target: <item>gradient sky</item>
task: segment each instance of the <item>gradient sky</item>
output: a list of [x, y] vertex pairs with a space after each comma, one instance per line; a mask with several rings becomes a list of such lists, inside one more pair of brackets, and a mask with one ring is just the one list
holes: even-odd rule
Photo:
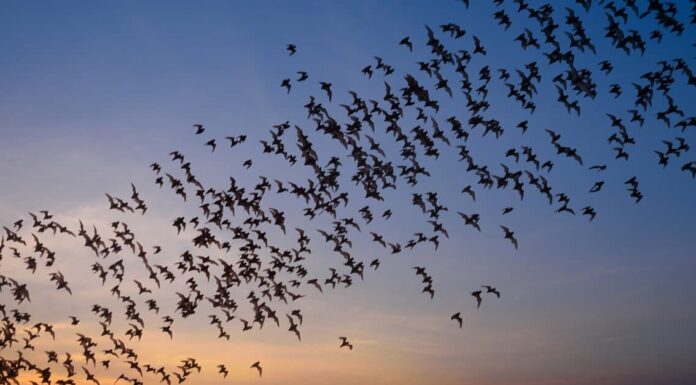
[[[78, 218], [105, 230], [114, 218], [126, 219], [141, 237], [164, 247], [160, 262], [180, 254], [186, 246], [169, 225], [178, 212], [192, 212], [168, 191], [159, 191], [147, 166], [154, 160], [171, 168], [166, 154], [175, 149], [182, 151], [205, 183], [226, 186], [228, 174], [253, 187], [259, 174], [303, 178], [307, 170], [277, 168], [277, 159], [259, 156], [258, 142], [272, 125], [286, 121], [314, 130], [303, 108], [310, 94], [322, 98], [317, 81], [333, 82], [334, 107], [349, 100], [349, 88], [376, 100], [384, 94], [381, 76], [366, 80], [359, 70], [379, 56], [402, 72], [388, 80], [400, 88], [404, 72], [416, 73], [416, 61], [427, 56], [424, 26], [455, 22], [467, 30], [466, 45], [475, 33], [489, 50], [486, 59], [492, 70], [538, 60], [545, 84], [537, 98], [538, 110], [530, 119], [506, 99], [502, 84], [493, 81], [490, 113], [508, 126], [501, 141], [477, 138], [471, 146], [478, 159], [496, 165], [510, 146], [533, 145], [542, 159], [554, 159], [556, 165], [550, 179], [555, 191], [567, 191], [576, 208], [591, 204], [599, 213], [597, 220], [555, 214], [542, 197], [532, 191], [522, 205], [512, 191], [481, 191], [475, 205], [458, 191], [472, 182], [454, 153], [426, 163], [434, 175], [419, 191], [437, 190], [450, 209], [444, 220], [451, 234], [437, 252], [425, 247], [391, 257], [365, 240], [352, 249], [363, 260], [381, 257], [383, 267], [348, 289], [310, 295], [295, 306], [303, 308], [302, 344], [286, 331], [269, 326], [242, 334], [234, 323], [231, 342], [217, 340], [203, 313], [175, 323], [174, 341], [156, 331], [157, 317], [146, 316], [147, 331], [137, 348], [144, 361], [172, 365], [192, 355], [204, 364], [203, 373], [188, 380], [194, 384], [260, 383], [250, 364], [260, 359], [266, 384], [634, 384], [692, 384], [696, 382], [696, 241], [696, 182], [674, 164], [661, 170], [653, 151], [679, 134], [650, 117], [643, 128], [631, 126], [638, 142], [628, 162], [616, 163], [606, 139], [610, 132], [606, 112], [629, 109], [630, 83], [661, 60], [682, 57], [694, 69], [694, 26], [688, 26], [683, 36], [666, 35], [660, 46], [651, 41], [644, 57], [615, 52], [603, 38], [604, 18], [596, 6], [585, 26], [601, 54], [577, 59], [593, 69], [600, 60], [611, 59], [616, 69], [608, 78], [595, 71], [601, 92], [595, 101], [582, 101], [582, 117], [569, 116], [556, 101], [550, 81], [559, 68], [549, 71], [539, 51], [523, 51], [512, 39], [522, 30], [522, 18], [510, 11], [514, 26], [506, 33], [492, 23], [493, 6], [487, 1], [474, 1], [469, 11], [456, 1], [295, 1], [197, 2], [175, 1], [64, 2], [4, 1], [0, 3], [0, 214], [4, 226], [31, 212], [49, 208], [59, 220], [75, 228]], [[45, 268], [32, 277], [8, 257], [0, 264], [0, 274], [14, 274], [33, 283], [31, 310], [36, 319], [56, 323], [58, 341], [37, 343], [37, 350], [78, 351], [66, 316], [76, 313], [86, 320], [80, 332], [100, 330], [88, 312], [91, 303], [117, 304], [88, 272], [93, 258], [73, 239], [55, 239], [49, 243], [59, 253], [59, 267], [73, 287], [73, 297], [52, 291]], [[392, 207], [396, 216], [387, 223], [377, 221], [371, 228], [400, 239], [425, 229], [407, 190], [392, 192], [383, 208]], [[110, 213], [104, 192], [127, 197], [133, 181], [151, 208], [144, 219]], [[544, 129], [550, 127], [563, 134], [562, 141], [578, 148], [586, 164], [609, 163], [609, 171], [598, 175], [555, 156]], [[312, 276], [324, 278], [328, 267], [342, 262], [312, 233], [317, 253], [308, 264]], [[501, 300], [487, 299], [478, 311], [468, 293], [486, 283], [501, 289]], [[420, 293], [422, 285], [410, 267], [425, 265], [436, 283], [434, 301]], [[672, 91], [687, 116], [694, 116], [694, 90], [680, 85]], [[309, 71], [310, 80], [286, 95], [279, 83], [299, 70]], [[463, 227], [455, 211], [481, 213], [483, 233]], [[636, 174], [645, 198], [636, 206], [621, 183]], [[207, 138], [216, 137], [220, 148], [211, 155], [190, 125], [204, 122]], [[232, 151], [224, 146], [223, 136], [249, 133], [250, 145]], [[519, 252], [503, 241], [498, 224], [511, 226], [520, 242]], [[442, 106], [450, 113], [464, 112], [465, 100], [461, 95]], [[302, 209], [292, 198], [277, 202], [297, 220]], [[607, 93], [610, 82], [623, 84], [625, 95], [616, 101]], [[340, 335], [348, 336], [356, 347], [352, 352], [338, 349]], [[232, 373], [223, 382], [213, 366], [224, 362]], [[414, 42], [414, 54], [396, 44], [408, 34]], [[522, 137], [513, 125], [528, 118], [531, 130]], [[595, 180], [608, 181], [600, 194], [587, 194]], [[448, 317], [461, 310], [465, 328], [459, 329]], [[298, 45], [298, 54], [289, 58], [284, 47], [289, 41]], [[656, 24], [649, 18], [636, 27], [647, 34]], [[255, 163], [249, 172], [239, 168], [242, 161], [253, 156]], [[515, 212], [501, 219], [500, 208], [514, 204]], [[688, 3], [680, 1], [681, 19], [686, 21]], [[1, 302], [10, 305], [10, 296], [3, 292]], [[162, 306], [173, 303], [161, 292]], [[693, 131], [683, 134], [695, 146]], [[444, 127], [447, 112], [437, 117]]]

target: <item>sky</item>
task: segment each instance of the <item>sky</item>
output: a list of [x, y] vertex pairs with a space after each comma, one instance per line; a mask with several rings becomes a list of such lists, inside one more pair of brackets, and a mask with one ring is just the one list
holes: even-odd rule
[[[474, 1], [468, 10], [458, 1], [303, 1], [173, 1], [65, 2], [1, 1], [0, 7], [0, 218], [4, 227], [39, 210], [49, 209], [60, 222], [76, 228], [79, 219], [106, 232], [112, 220], [126, 220], [142, 239], [165, 250], [151, 259], [165, 264], [186, 249], [192, 231], [179, 238], [170, 223], [177, 215], [193, 216], [196, 206], [155, 185], [149, 163], [156, 162], [173, 171], [168, 152], [181, 150], [203, 183], [227, 188], [229, 175], [253, 189], [259, 177], [306, 180], [307, 168], [288, 166], [261, 152], [258, 140], [266, 138], [272, 125], [287, 121], [313, 131], [303, 106], [313, 94], [338, 115], [354, 89], [367, 99], [382, 98], [385, 79], [398, 91], [405, 73], [418, 73], [416, 62], [428, 57], [425, 27], [455, 22], [468, 32], [461, 42], [439, 36], [453, 47], [470, 46], [472, 34], [479, 37], [489, 53], [471, 62], [471, 78], [476, 85], [481, 65], [510, 70], [536, 60], [544, 78], [536, 98], [537, 110], [531, 117], [506, 98], [506, 88], [496, 79], [491, 82], [488, 113], [506, 126], [502, 139], [475, 137], [468, 145], [476, 157], [496, 168], [510, 146], [532, 145], [542, 159], [552, 159], [556, 165], [548, 177], [556, 192], [567, 192], [576, 211], [589, 204], [599, 213], [591, 224], [585, 216], [556, 214], [545, 199], [531, 190], [522, 203], [512, 190], [478, 190], [475, 203], [459, 191], [475, 181], [450, 147], [439, 159], [423, 161], [433, 175], [411, 190], [404, 185], [373, 206], [376, 214], [390, 207], [395, 214], [390, 221], [377, 220], [357, 234], [352, 253], [367, 262], [380, 257], [381, 267], [345, 290], [301, 288], [306, 297], [288, 307], [303, 309], [302, 343], [282, 326], [242, 333], [238, 323], [230, 324], [231, 341], [218, 340], [204, 313], [176, 321], [173, 340], [157, 331], [161, 315], [145, 314], [147, 329], [141, 341], [134, 344], [143, 362], [174, 367], [182, 358], [195, 357], [205, 366], [190, 384], [424, 384], [693, 384], [696, 380], [695, 243], [696, 181], [677, 166], [694, 159], [693, 150], [663, 169], [652, 151], [665, 148], [661, 141], [681, 136], [694, 145], [693, 128], [682, 133], [659, 122], [650, 111], [644, 126], [630, 125], [636, 140], [629, 162], [615, 161], [606, 137], [611, 133], [607, 111], [625, 115], [634, 95], [631, 84], [664, 59], [682, 58], [694, 69], [696, 30], [689, 24], [681, 36], [666, 33], [661, 44], [649, 40], [646, 55], [627, 55], [612, 48], [604, 35], [605, 16], [597, 4], [588, 16], [575, 5], [599, 54], [577, 55], [577, 64], [592, 68], [600, 89], [596, 100], [581, 100], [582, 116], [569, 115], [557, 101], [551, 78], [558, 73], [538, 50], [523, 50], [512, 39], [531, 23], [505, 4], [513, 24], [508, 32], [491, 20], [495, 8], [489, 1]], [[54, 291], [44, 266], [32, 275], [5, 251], [0, 273], [30, 282], [32, 302], [21, 306], [35, 318], [56, 325], [56, 341], [40, 338], [35, 356], [48, 349], [79, 355], [74, 333], [99, 333], [100, 327], [89, 309], [94, 302], [116, 307], [118, 303], [88, 270], [95, 258], [72, 238], [46, 239], [59, 256], [56, 266], [71, 283], [72, 296]], [[449, 208], [442, 219], [450, 233], [437, 250], [423, 246], [392, 256], [369, 241], [368, 231], [378, 231], [390, 239], [405, 239], [415, 232], [432, 230], [410, 203], [410, 192], [436, 191]], [[288, 221], [308, 229], [314, 251], [307, 263], [311, 276], [326, 278], [329, 267], [343, 263], [314, 231], [328, 223], [327, 219], [309, 223], [301, 217], [302, 204], [286, 195], [268, 204], [287, 210]], [[151, 207], [144, 217], [110, 212], [104, 192], [128, 198], [133, 182]], [[442, 102], [442, 111], [434, 117], [442, 127], [452, 114], [468, 117], [464, 96], [432, 91]], [[585, 168], [556, 155], [545, 131], [548, 127], [562, 134], [561, 142], [579, 148]], [[397, 69], [398, 75], [366, 79], [359, 71], [377, 56]], [[671, 92], [687, 116], [694, 116], [694, 91], [680, 79]], [[435, 282], [435, 298], [426, 296], [412, 266], [425, 266]], [[500, 300], [486, 295], [479, 310], [469, 292], [490, 284], [502, 291]], [[636, 205], [622, 182], [636, 175], [645, 198]], [[156, 293], [162, 308], [172, 311], [178, 283]], [[481, 214], [482, 233], [464, 225], [456, 211]], [[287, 92], [279, 84], [304, 69], [311, 79]], [[323, 161], [336, 154], [330, 142], [312, 133]], [[513, 229], [521, 247], [517, 251], [503, 239], [499, 224]], [[223, 137], [244, 134], [250, 138], [244, 146], [228, 149]], [[319, 80], [333, 83], [334, 101], [330, 104], [319, 88]], [[632, 26], [647, 35], [657, 24], [649, 17]], [[611, 75], [601, 75], [596, 64], [606, 58], [615, 65]], [[616, 100], [607, 92], [611, 83], [621, 83], [625, 93]], [[680, 21], [688, 22], [689, 3], [678, 1]], [[349, 336], [355, 350], [339, 349], [339, 336]], [[363, 207], [359, 190], [348, 188], [354, 195], [350, 209]], [[137, 261], [128, 260], [128, 277], [140, 275]], [[414, 43], [413, 54], [397, 43], [407, 35]], [[119, 372], [95, 370], [104, 384]], [[530, 130], [523, 136], [514, 125], [528, 118]], [[258, 360], [265, 369], [261, 380], [249, 366]], [[607, 181], [601, 193], [587, 193], [597, 180]], [[223, 362], [231, 371], [223, 380], [214, 367]], [[604, 174], [588, 170], [587, 165], [607, 163]], [[294, 240], [269, 230], [284, 245], [291, 248]], [[212, 153], [203, 144], [215, 136], [219, 149]], [[68, 325], [69, 314], [84, 319], [79, 328]], [[206, 134], [195, 137], [193, 123], [205, 124]], [[449, 318], [454, 312], [462, 313], [463, 329]], [[6, 290], [0, 299], [8, 308], [15, 306]], [[287, 43], [297, 44], [297, 54], [287, 56]], [[398, 158], [397, 148], [386, 143], [384, 150]], [[245, 171], [240, 163], [253, 157], [253, 167]], [[122, 318], [113, 327], [123, 333], [127, 325]], [[516, 209], [503, 218], [499, 211], [508, 205]], [[656, 96], [655, 109], [664, 109], [666, 101]], [[562, 25], [562, 2], [554, 15]], [[416, 126], [412, 116], [403, 127]], [[14, 348], [0, 355], [13, 358]], [[285, 146], [294, 148], [294, 137]]]

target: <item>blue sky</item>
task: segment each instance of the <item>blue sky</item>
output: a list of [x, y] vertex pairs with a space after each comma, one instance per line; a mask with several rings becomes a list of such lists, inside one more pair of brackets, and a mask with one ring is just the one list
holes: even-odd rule
[[[427, 57], [425, 27], [455, 22], [468, 31], [461, 43], [442, 38], [454, 46], [471, 44], [471, 34], [479, 36], [489, 52], [484, 61], [476, 57], [470, 67], [473, 82], [482, 63], [493, 71], [538, 61], [544, 79], [536, 100], [539, 109], [530, 117], [505, 98], [505, 88], [495, 79], [491, 84], [489, 113], [507, 127], [502, 139], [472, 138], [470, 146], [475, 156], [495, 168], [509, 147], [527, 145], [556, 164], [549, 178], [555, 191], [568, 193], [576, 210], [590, 204], [600, 213], [592, 224], [585, 217], [555, 214], [542, 197], [530, 190], [522, 204], [512, 190], [479, 190], [476, 204], [458, 192], [473, 182], [451, 149], [436, 161], [424, 161], [434, 175], [416, 191], [437, 191], [450, 210], [443, 219], [451, 235], [436, 251], [424, 247], [396, 256], [385, 255], [365, 238], [353, 247], [363, 260], [380, 257], [384, 266], [354, 288], [308, 297], [302, 305], [308, 321], [301, 345], [283, 330], [235, 336], [239, 345], [224, 345], [199, 329], [205, 318], [184, 322], [173, 343], [155, 338], [138, 345], [151, 357], [162, 360], [163, 347], [202, 356], [212, 364], [199, 383], [215, 382], [214, 362], [230, 360], [240, 383], [256, 383], [247, 366], [258, 359], [266, 363], [266, 383], [331, 383], [416, 384], [438, 379], [437, 383], [496, 384], [692, 384], [696, 376], [695, 293], [694, 225], [696, 182], [674, 164], [662, 170], [653, 151], [680, 134], [693, 143], [693, 130], [682, 134], [649, 116], [644, 127], [630, 127], [638, 142], [628, 162], [615, 162], [606, 138], [611, 133], [606, 112], [625, 114], [633, 96], [630, 84], [663, 59], [681, 57], [694, 68], [693, 25], [680, 37], [666, 34], [661, 45], [650, 41], [644, 57], [616, 52], [603, 37], [604, 17], [597, 6], [590, 17], [578, 10], [600, 54], [578, 56], [577, 63], [593, 68], [600, 94], [594, 101], [582, 100], [581, 118], [569, 115], [555, 100], [551, 79], [560, 69], [547, 66], [539, 50], [523, 50], [511, 40], [529, 23], [508, 9], [514, 24], [507, 33], [493, 23], [491, 2], [477, 1], [468, 11], [458, 2], [381, 1], [209, 2], [39, 2], [7, 1], [0, 4], [0, 217], [6, 225], [29, 212], [47, 208], [74, 225], [78, 216], [105, 226], [111, 219], [104, 192], [127, 196], [132, 181], [152, 205], [147, 217], [131, 219], [147, 237], [174, 251], [183, 246], [169, 226], [173, 211], [186, 211], [171, 193], [158, 190], [147, 167], [153, 160], [172, 168], [166, 153], [181, 149], [204, 181], [224, 187], [230, 174], [252, 187], [258, 175], [306, 178], [307, 170], [279, 166], [276, 158], [260, 157], [258, 139], [267, 137], [270, 126], [287, 120], [313, 131], [303, 106], [311, 94], [328, 104], [317, 81], [333, 82], [332, 112], [349, 100], [348, 89], [378, 100], [384, 93], [381, 74], [368, 81], [359, 70], [379, 56], [400, 72], [387, 80], [398, 90], [404, 73], [417, 73], [417, 61]], [[390, 194], [381, 208], [391, 207], [396, 216], [389, 223], [375, 223], [372, 228], [398, 239], [427, 229], [404, 188]], [[556, 156], [544, 130], [548, 127], [562, 134], [561, 142], [578, 148], [586, 164], [607, 163], [610, 169], [600, 175]], [[90, 256], [69, 243], [57, 245], [66, 255], [62, 268], [68, 278], [80, 278], [81, 259]], [[477, 312], [468, 293], [483, 284], [494, 284], [504, 293], [500, 301], [487, 301]], [[440, 91], [443, 111], [435, 117], [442, 127], [450, 114], [467, 115], [462, 94], [449, 101]], [[428, 300], [410, 266], [425, 265], [435, 281], [436, 300]], [[693, 115], [694, 89], [677, 83], [672, 93], [688, 117]], [[318, 246], [319, 251], [309, 264], [316, 276], [341, 259]], [[309, 72], [310, 79], [287, 94], [278, 85], [301, 69]], [[464, 227], [455, 211], [481, 213], [483, 233]], [[219, 148], [212, 155], [190, 126], [199, 121], [207, 127], [205, 138], [217, 137]], [[635, 205], [622, 182], [635, 174], [646, 197]], [[224, 135], [250, 134], [249, 145], [233, 150], [224, 147]], [[519, 252], [502, 239], [499, 223], [512, 227], [520, 242]], [[357, 346], [353, 353], [336, 352], [336, 337], [349, 334]], [[288, 209], [290, 219], [301, 221], [297, 201], [281, 197], [275, 205]], [[64, 319], [63, 308], [34, 309], [48, 319]], [[597, 61], [610, 59], [616, 69], [608, 76], [598, 73]], [[610, 83], [621, 83], [625, 93], [617, 100], [607, 93]], [[465, 318], [465, 329], [459, 330], [448, 317], [459, 310]], [[634, 26], [647, 35], [656, 25], [649, 17]], [[414, 54], [396, 43], [407, 34], [414, 43]], [[595, 181], [607, 180], [600, 194], [586, 193]], [[530, 131], [522, 136], [514, 125], [529, 118]], [[90, 300], [90, 281], [75, 283]], [[284, 46], [291, 42], [298, 46], [297, 54], [289, 58]], [[681, 20], [687, 21], [687, 2], [678, 2]], [[252, 170], [241, 170], [240, 163], [253, 156]], [[499, 209], [513, 205], [516, 211], [502, 218]], [[9, 261], [0, 269], [21, 274]], [[321, 146], [322, 160], [336, 149]], [[47, 285], [42, 271], [36, 285]], [[666, 103], [656, 96], [656, 110]], [[77, 303], [71, 311], [87, 313]], [[695, 160], [692, 152], [678, 161]], [[211, 353], [223, 349], [225, 357]]]

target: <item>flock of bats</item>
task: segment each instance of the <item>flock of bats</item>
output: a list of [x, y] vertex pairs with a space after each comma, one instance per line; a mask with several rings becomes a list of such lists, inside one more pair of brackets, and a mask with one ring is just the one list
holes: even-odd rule
[[[274, 125], [260, 143], [258, 156], [302, 169], [311, 176], [305, 180], [278, 180], [257, 174], [257, 184], [243, 185], [232, 175], [227, 186], [218, 188], [202, 183], [184, 153], [174, 150], [168, 163], [151, 163], [154, 182], [184, 204], [196, 203], [197, 215], [171, 217], [171, 231], [190, 243], [179, 255], [137, 235], [127, 221], [130, 216], [148, 214], [148, 202], [131, 183], [129, 198], [107, 193], [107, 208], [117, 216], [106, 230], [87, 223], [59, 223], [48, 210], [32, 213], [3, 228], [0, 244], [0, 384], [75, 384], [77, 377], [98, 384], [105, 375], [134, 385], [147, 383], [182, 383], [203, 369], [195, 357], [186, 358], [175, 369], [148, 362], [137, 353], [135, 342], [152, 330], [174, 338], [176, 320], [204, 313], [220, 339], [267, 325], [286, 329], [301, 341], [302, 298], [331, 289], [346, 288], [380, 266], [380, 258], [364, 259], [351, 251], [354, 239], [364, 236], [382, 256], [408, 252], [417, 247], [437, 247], [454, 230], [445, 226], [449, 205], [424, 182], [431, 175], [427, 164], [438, 164], [440, 155], [453, 152], [462, 173], [473, 180], [458, 193], [470, 208], [478, 195], [493, 189], [508, 190], [520, 205], [528, 195], [538, 193], [557, 214], [585, 216], [591, 222], [598, 214], [592, 206], [576, 207], [567, 192], [558, 191], [549, 181], [559, 161], [600, 176], [611, 164], [592, 164], [555, 129], [534, 127], [526, 120], [505, 123], [489, 113], [489, 90], [504, 89], [511, 109], [533, 116], [538, 103], [557, 104], [574, 119], [600, 92], [634, 101], [627, 111], [606, 110], [609, 148], [617, 162], [630, 161], [635, 130], [645, 124], [663, 126], [671, 135], [655, 151], [658, 167], [679, 167], [689, 179], [696, 177], [696, 162], [687, 160], [690, 147], [686, 138], [696, 127], [696, 118], [683, 109], [695, 104], [677, 98], [671, 90], [679, 86], [693, 92], [696, 80], [687, 58], [666, 58], [628, 84], [610, 83], [615, 63], [605, 59], [596, 47], [596, 37], [586, 30], [590, 12], [601, 12], [603, 19], [591, 21], [612, 48], [638, 60], [649, 48], [661, 45], [664, 36], [681, 37], [696, 23], [696, 1], [672, 3], [653, 0], [634, 0], [555, 2], [535, 5], [524, 0], [492, 0], [496, 10], [492, 18], [509, 37], [510, 44], [535, 53], [548, 73], [535, 60], [519, 68], [492, 67], [498, 62], [480, 38], [453, 22], [425, 30], [423, 47], [410, 35], [395, 43], [421, 58], [412, 74], [380, 57], [360, 70], [368, 80], [385, 84], [383, 96], [371, 98], [352, 90], [338, 106], [331, 81], [312, 82], [310, 71], [300, 71], [280, 83], [291, 96], [299, 87], [318, 89], [305, 103], [309, 128], [287, 122]], [[56, 340], [53, 324], [36, 320], [22, 307], [31, 301], [32, 285], [8, 274], [6, 264], [15, 264], [48, 281], [68, 302], [72, 295], [70, 282], [60, 270], [61, 257], [48, 247], [51, 238], [75, 239], [92, 255], [90, 283], [99, 284], [120, 303], [119, 309], [90, 303], [91, 323], [100, 325], [100, 335], [81, 334], [79, 317], [64, 315], [68, 326], [59, 332], [75, 334], [79, 352], [36, 351], [35, 343]], [[492, 166], [475, 158], [474, 140], [494, 141], [513, 131], [522, 136], [529, 130], [546, 130], [548, 142], [557, 157], [544, 160], [530, 144], [504, 150]], [[384, 197], [389, 190], [408, 196], [427, 230], [399, 239], [389, 239], [375, 228], [390, 221], [393, 213]], [[193, 135], [211, 152], [254, 145], [243, 132], [221, 139], [209, 137], [205, 125], [195, 123]], [[322, 276], [314, 274], [307, 263], [313, 256], [312, 244], [324, 242], [342, 261]], [[286, 213], [273, 201], [282, 194], [294, 198], [302, 208], [301, 223], [287, 224]], [[458, 229], [482, 231], [481, 214], [454, 210]], [[469, 293], [475, 307], [502, 294], [494, 287], [486, 285]], [[443, 117], [440, 102], [462, 97], [466, 110]], [[623, 183], [635, 203], [643, 199], [638, 177], [627, 175]], [[433, 279], [422, 266], [414, 266], [427, 296], [435, 297]], [[499, 224], [500, 237], [517, 249], [520, 242], [509, 225]], [[537, 95], [542, 81], [551, 82], [557, 100], [541, 100]], [[162, 324], [146, 329], [143, 312], [155, 314]], [[598, 194], [608, 181], [600, 177], [587, 191]], [[254, 172], [254, 157], [243, 162], [238, 172]], [[175, 309], [160, 308], [161, 298], [174, 297]], [[354, 349], [349, 339], [341, 335], [337, 348]], [[635, 25], [651, 22], [656, 28], [644, 34]], [[286, 45], [289, 56], [302, 55], [295, 44]], [[460, 311], [449, 317], [461, 328], [464, 320]], [[231, 372], [222, 362], [215, 368], [223, 378]], [[501, 218], [511, 215], [515, 205], [501, 207]], [[264, 373], [258, 360], [246, 368]], [[591, 67], [584, 67], [576, 57], [590, 58]], [[247, 318], [237, 310], [242, 306], [249, 311]], [[321, 217], [328, 225], [317, 228]], [[279, 246], [295, 240], [289, 249]], [[322, 137], [322, 149], [314, 145]], [[72, 354], [83, 358], [74, 363]]]

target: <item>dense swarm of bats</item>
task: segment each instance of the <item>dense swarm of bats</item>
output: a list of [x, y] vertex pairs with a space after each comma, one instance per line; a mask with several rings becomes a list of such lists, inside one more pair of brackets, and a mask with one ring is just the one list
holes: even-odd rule
[[[507, 123], [489, 113], [489, 91], [501, 90], [511, 106], [532, 117], [539, 104], [556, 105], [576, 120], [600, 93], [633, 101], [627, 111], [606, 108], [608, 148], [616, 162], [631, 161], [635, 143], [634, 131], [644, 125], [663, 126], [668, 137], [654, 150], [657, 167], [678, 167], [686, 178], [696, 178], [696, 162], [690, 159], [688, 137], [696, 128], [693, 99], [678, 100], [671, 90], [680, 86], [692, 92], [696, 82], [691, 66], [693, 58], [665, 58], [637, 78], [620, 84], [612, 75], [615, 66], [598, 47], [605, 45], [636, 60], [666, 37], [684, 38], [696, 23], [696, 1], [672, 2], [637, 0], [554, 2], [492, 0], [497, 11], [491, 17], [507, 35], [510, 46], [536, 52], [538, 59], [518, 68], [505, 68], [481, 39], [453, 22], [426, 29], [422, 35], [405, 37], [397, 43], [414, 56], [414, 69], [396, 68], [380, 57], [360, 70], [366, 81], [384, 83], [384, 94], [377, 96], [350, 91], [341, 99], [329, 81], [312, 82], [310, 72], [301, 70], [279, 83], [290, 96], [300, 87], [317, 90], [306, 102], [307, 122], [275, 124], [260, 144], [248, 142], [246, 133], [236, 133], [223, 139], [210, 137], [204, 124], [194, 124], [192, 139], [203, 137], [202, 145], [211, 152], [259, 145], [259, 156], [306, 170], [312, 176], [306, 180], [278, 180], [259, 175], [257, 184], [244, 186], [232, 175], [224, 188], [203, 184], [193, 171], [193, 165], [181, 151], [172, 151], [168, 162], [151, 164], [155, 184], [189, 205], [196, 202], [198, 216], [172, 215], [170, 230], [189, 243], [184, 251], [167, 250], [137, 235], [127, 222], [129, 216], [148, 214], [148, 202], [131, 183], [128, 196], [106, 193], [106, 206], [116, 217], [107, 229], [86, 223], [59, 223], [48, 210], [37, 212], [4, 227], [0, 241], [0, 384], [19, 384], [21, 375], [33, 384], [97, 383], [105, 375], [134, 385], [148, 383], [179, 384], [205, 369], [191, 356], [172, 369], [141, 359], [135, 347], [145, 333], [160, 333], [174, 339], [178, 319], [198, 316], [220, 339], [229, 340], [233, 334], [266, 327], [284, 328], [301, 341], [302, 297], [349, 287], [380, 268], [380, 259], [421, 247], [436, 248], [456, 230], [495, 231], [516, 250], [522, 244], [508, 224], [484, 225], [480, 213], [448, 209], [459, 202], [447, 202], [425, 183], [440, 157], [450, 153], [458, 159], [461, 173], [473, 179], [466, 187], [454, 186], [468, 208], [490, 189], [510, 190], [514, 201], [521, 204], [527, 195], [538, 194], [558, 214], [583, 216], [592, 222], [598, 214], [592, 206], [574, 206], [568, 193], [553, 188], [551, 181], [555, 164], [561, 162], [600, 176], [611, 164], [593, 164], [555, 128], [534, 126], [527, 120]], [[74, 351], [43, 350], [55, 339], [54, 325], [34, 319], [24, 308], [32, 299], [33, 286], [7, 274], [6, 264], [18, 265], [50, 284], [66, 302], [72, 299], [71, 283], [59, 269], [61, 257], [48, 247], [47, 238], [67, 238], [90, 251], [91, 281], [119, 301], [119, 308], [83, 303], [92, 316], [87, 320], [64, 314], [66, 326], [58, 332], [76, 336]], [[555, 149], [555, 159], [543, 159], [531, 144], [505, 149], [492, 165], [475, 158], [476, 140], [496, 141], [507, 134], [523, 135], [532, 129], [548, 135], [548, 142], [536, 144]], [[384, 198], [387, 190], [405, 195], [421, 216], [424, 230], [393, 240], [378, 231], [394, 214]], [[326, 242], [341, 262], [324, 273], [311, 272], [312, 244]], [[629, 198], [639, 202], [644, 198], [637, 176], [627, 175], [625, 180], [598, 180], [586, 190], [595, 195], [611, 182], [625, 187]], [[281, 195], [294, 197], [302, 208], [303, 221], [291, 224], [275, 200]], [[382, 257], [363, 259], [351, 252], [354, 239], [365, 237]], [[495, 287], [485, 285], [470, 293], [473, 308], [502, 295]], [[435, 296], [434, 281], [423, 266], [413, 266], [428, 299]], [[441, 100], [458, 99], [467, 107], [453, 115], [441, 113]], [[557, 93], [556, 100], [541, 100], [537, 96], [542, 83]], [[314, 144], [320, 138], [331, 145], [328, 160]], [[226, 379], [231, 371], [222, 363], [211, 369]], [[146, 326], [143, 313], [155, 314], [161, 323]], [[80, 327], [99, 324], [100, 333], [88, 336]], [[254, 158], [242, 162], [239, 172], [253, 172]], [[337, 348], [354, 349], [348, 337], [340, 336]], [[286, 45], [294, 61], [302, 54], [295, 44]], [[240, 366], [264, 374], [260, 361]], [[515, 214], [509, 202], [501, 208], [501, 218]], [[458, 229], [446, 228], [445, 216], [454, 216]], [[462, 328], [461, 311], [449, 318]], [[128, 261], [135, 260], [141, 270], [137, 276]], [[176, 308], [159, 306], [171, 297]], [[467, 12], [469, 0], [463, 0], [462, 12]]]

